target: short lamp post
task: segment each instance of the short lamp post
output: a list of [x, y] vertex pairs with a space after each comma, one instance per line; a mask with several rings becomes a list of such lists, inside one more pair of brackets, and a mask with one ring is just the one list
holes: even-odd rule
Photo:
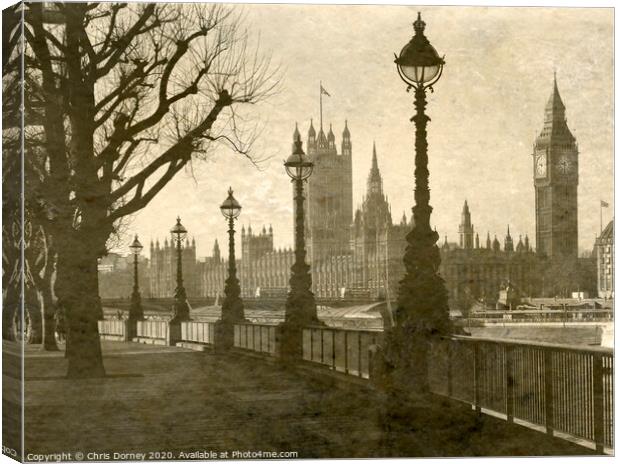
[[181, 223], [180, 217], [177, 217], [177, 222], [171, 230], [172, 242], [176, 244], [177, 256], [177, 266], [176, 287], [174, 295], [173, 312], [172, 323], [178, 323], [190, 320], [189, 309], [186, 292], [183, 283], [182, 260], [182, 243], [187, 235], [187, 231]]
[[415, 204], [413, 208], [414, 226], [407, 236], [407, 244], [404, 256], [405, 274], [400, 283], [394, 328], [389, 332], [385, 355], [401, 387], [421, 393], [428, 393], [428, 351], [433, 340], [438, 336], [449, 334], [452, 330], [449, 318], [448, 295], [444, 282], [438, 273], [440, 264], [440, 252], [437, 246], [438, 234], [430, 226], [431, 215], [426, 126], [430, 118], [425, 114], [426, 94], [439, 79], [445, 63], [424, 35], [425, 24], [418, 12], [418, 19], [413, 23], [415, 34], [395, 59], [399, 75], [407, 86], [407, 91], [414, 88], [416, 114], [410, 120], [415, 123]]
[[285, 168], [294, 185], [295, 197], [295, 262], [291, 268], [290, 287], [285, 306], [285, 320], [281, 327], [281, 353], [284, 358], [302, 358], [302, 331], [304, 326], [319, 325], [315, 299], [311, 290], [312, 282], [310, 267], [305, 261], [306, 255], [304, 231], [304, 207], [303, 184], [311, 175], [314, 167], [313, 163], [305, 155], [299, 133], [296, 129], [292, 153], [284, 163]]
[[139, 287], [138, 262], [139, 256], [143, 248], [136, 234], [134, 240], [129, 247], [134, 257], [134, 273], [133, 288], [131, 296], [131, 303], [129, 313], [129, 320], [134, 321], [143, 320], [144, 318], [143, 310], [141, 304], [141, 297]]
[[224, 292], [225, 296], [224, 300], [222, 304], [221, 317], [216, 326], [216, 349], [228, 349], [233, 346], [234, 330], [234, 323], [245, 322], [243, 302], [240, 296], [241, 292], [240, 285], [236, 271], [235, 245], [234, 238], [234, 221], [239, 217], [241, 210], [241, 206], [238, 201], [234, 198], [232, 188], [229, 188], [227, 197], [220, 207], [222, 214], [228, 221], [229, 249], [228, 276], [225, 282]]

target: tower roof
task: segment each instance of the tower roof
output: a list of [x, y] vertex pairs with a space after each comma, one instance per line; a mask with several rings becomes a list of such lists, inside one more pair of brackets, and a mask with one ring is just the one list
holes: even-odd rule
[[555, 141], [562, 142], [574, 142], [574, 138], [567, 125], [565, 114], [565, 107], [558, 90], [556, 74], [554, 72], [553, 86], [552, 91], [545, 108], [545, 116], [543, 128], [537, 140], [537, 144], [547, 145], [551, 143], [552, 137]]
[[373, 193], [377, 192], [382, 194], [382, 180], [378, 165], [376, 146], [375, 142], [373, 140], [373, 151], [372, 155], [371, 168], [368, 176], [367, 185], [367, 195], [369, 196]]
[[327, 138], [328, 138], [329, 141], [335, 141], [335, 136], [332, 129], [332, 125], [330, 122], [330, 126]]
[[604, 240], [610, 240], [611, 238], [612, 242], [614, 237], [613, 226], [613, 219], [612, 219], [603, 230], [599, 238], [601, 241]]
[[348, 122], [349, 121], [345, 120], [345, 126], [343, 132], [343, 138], [350, 138], [350, 132], [348, 128]]
[[301, 140], [301, 136], [298, 128], [298, 124], [296, 121], [295, 126], [295, 128], [293, 136], [293, 141], [299, 141]]
[[308, 136], [310, 137], [314, 137], [316, 136], [316, 132], [313, 126], [313, 121], [311, 118], [311, 123], [308, 132]]
[[328, 144], [326, 135], [325, 134], [322, 128], [320, 128], [319, 131], [317, 138], [318, 146], [321, 147], [327, 147]]
[[467, 200], [465, 200], [464, 203], [462, 211], [463, 216], [464, 215], [469, 215], [470, 213], [470, 211], [468, 205]]
[[557, 76], [555, 70], [554, 72], [553, 85], [553, 89], [546, 106], [546, 112], [565, 112], [565, 106], [560, 96], [557, 84]]

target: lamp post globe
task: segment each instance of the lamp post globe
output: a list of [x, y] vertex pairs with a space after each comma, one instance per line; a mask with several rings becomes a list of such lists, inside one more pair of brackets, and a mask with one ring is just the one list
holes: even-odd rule
[[400, 77], [408, 86], [416, 88], [421, 87], [423, 89], [428, 88], [438, 81], [441, 76], [445, 62], [428, 40], [424, 34], [426, 24], [421, 18], [421, 13], [418, 13], [418, 19], [413, 23], [415, 34], [411, 39], [402, 49], [400, 53], [395, 60]]
[[186, 291], [183, 284], [182, 263], [182, 242], [187, 236], [187, 229], [182, 225], [180, 217], [177, 217], [177, 221], [171, 230], [172, 241], [176, 244], [177, 256], [177, 281], [174, 295], [173, 314], [171, 322], [180, 322], [189, 320], [189, 304], [188, 306]]
[[291, 269], [291, 274], [285, 309], [285, 320], [282, 325], [282, 341], [281, 345], [282, 355], [286, 358], [296, 359], [302, 357], [302, 327], [320, 324], [317, 314], [315, 298], [311, 290], [312, 282], [310, 267], [306, 262], [305, 236], [303, 183], [310, 177], [313, 171], [314, 164], [304, 153], [299, 132], [296, 127], [292, 153], [284, 163], [284, 167], [294, 186], [295, 202], [295, 261]]
[[302, 143], [300, 139], [295, 141], [293, 152], [284, 163], [285, 169], [290, 178], [294, 181], [303, 181], [308, 179], [312, 175], [314, 164], [306, 157], [302, 147]]
[[138, 238], [138, 235], [135, 235], [134, 239], [129, 248], [134, 257], [134, 275], [133, 288], [131, 296], [131, 302], [129, 314], [129, 320], [131, 321], [144, 320], [143, 310], [141, 306], [141, 297], [139, 289], [138, 264], [138, 259], [143, 247]]
[[425, 113], [426, 93], [440, 79], [445, 61], [430, 43], [424, 34], [425, 24], [419, 12], [414, 25], [415, 34], [395, 59], [399, 76], [407, 85], [408, 92], [412, 87], [415, 91], [414, 105], [417, 113], [410, 119], [415, 125], [415, 182], [413, 216], [414, 227], [407, 235], [407, 244], [404, 256], [405, 274], [400, 284], [394, 317], [395, 325], [387, 334], [384, 356], [388, 366], [395, 376], [396, 383], [407, 389], [423, 393], [428, 392], [428, 352], [431, 342], [438, 336], [449, 334], [453, 330], [449, 319], [448, 296], [444, 281], [439, 274], [440, 252], [437, 246], [438, 234], [430, 225], [431, 214], [428, 161], [427, 124], [430, 119]]
[[241, 210], [241, 205], [234, 197], [232, 188], [229, 188], [227, 197], [221, 205], [219, 209], [228, 222], [229, 248], [228, 276], [225, 282], [224, 292], [225, 296], [222, 306], [221, 322], [231, 325], [224, 335], [231, 335], [223, 340], [225, 346], [232, 345], [232, 324], [244, 321], [244, 310], [242, 300], [240, 296], [241, 292], [240, 285], [236, 272], [236, 265], [234, 235], [234, 221], [239, 217]]

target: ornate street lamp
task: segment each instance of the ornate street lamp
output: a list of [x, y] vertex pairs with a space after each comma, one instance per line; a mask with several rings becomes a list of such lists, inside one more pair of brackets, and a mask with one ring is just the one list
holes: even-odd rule
[[310, 267], [305, 260], [306, 256], [304, 230], [304, 207], [303, 184], [311, 175], [314, 167], [313, 162], [308, 159], [303, 151], [301, 137], [297, 129], [294, 137], [293, 152], [284, 163], [285, 168], [294, 185], [295, 195], [295, 262], [291, 269], [292, 273], [289, 281], [290, 287], [285, 306], [285, 320], [282, 326], [282, 354], [286, 357], [300, 358], [302, 354], [302, 327], [304, 326], [320, 324], [317, 315], [315, 299], [311, 290], [312, 282]]
[[223, 216], [228, 220], [229, 248], [229, 255], [228, 276], [225, 282], [224, 292], [225, 296], [222, 306], [222, 311], [221, 320], [226, 323], [236, 323], [244, 320], [244, 311], [242, 299], [240, 297], [241, 291], [239, 281], [236, 274], [236, 268], [234, 236], [234, 222], [240, 214], [241, 210], [241, 206], [234, 197], [232, 188], [229, 188], [227, 197], [220, 207]]
[[177, 284], [174, 295], [173, 316], [171, 322], [180, 322], [189, 320], [189, 304], [188, 306], [186, 291], [183, 285], [182, 262], [182, 241], [187, 237], [187, 231], [181, 223], [180, 217], [177, 217], [177, 222], [171, 230], [171, 234], [173, 243], [176, 243], [177, 255]]
[[143, 248], [136, 234], [134, 240], [129, 248], [134, 256], [134, 279], [133, 290], [131, 296], [131, 304], [129, 312], [129, 320], [132, 321], [143, 320], [144, 318], [143, 310], [141, 304], [141, 298], [139, 289], [138, 266], [138, 258]]
[[439, 276], [440, 252], [437, 246], [438, 234], [430, 226], [431, 207], [429, 203], [430, 198], [426, 127], [430, 118], [425, 114], [426, 90], [431, 90], [442, 74], [444, 62], [424, 34], [425, 24], [418, 12], [418, 19], [413, 23], [415, 34], [403, 48], [395, 60], [400, 77], [407, 85], [407, 90], [414, 89], [416, 114], [411, 119], [415, 124], [415, 204], [413, 208], [414, 226], [407, 236], [407, 245], [403, 260], [406, 271], [400, 285], [395, 320], [396, 325], [387, 338], [386, 355], [387, 361], [395, 369], [401, 384], [420, 392], [428, 392], [427, 356], [430, 343], [435, 336], [449, 334], [451, 330], [447, 294], [443, 279]]

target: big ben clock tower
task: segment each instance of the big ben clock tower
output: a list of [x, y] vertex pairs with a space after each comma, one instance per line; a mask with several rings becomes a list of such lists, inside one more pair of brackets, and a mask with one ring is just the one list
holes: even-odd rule
[[552, 258], [578, 258], [578, 213], [577, 209], [578, 167], [578, 150], [575, 138], [568, 128], [565, 115], [565, 107], [560, 97], [555, 76], [554, 76], [553, 91], [546, 105], [544, 125], [540, 134], [536, 139], [533, 152], [533, 172], [535, 192], [536, 224], [536, 241], [537, 251]]

